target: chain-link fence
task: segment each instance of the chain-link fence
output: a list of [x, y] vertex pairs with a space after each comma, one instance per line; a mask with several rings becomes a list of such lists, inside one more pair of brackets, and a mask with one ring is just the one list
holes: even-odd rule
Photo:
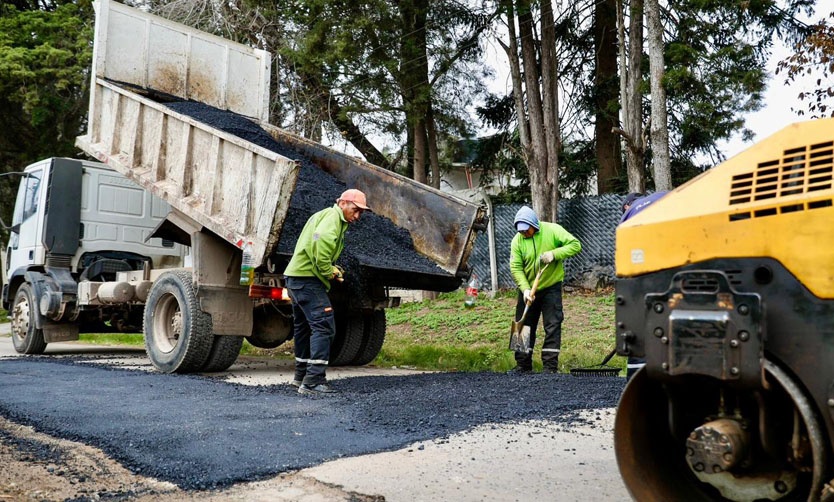
[[[615, 230], [622, 213], [621, 209], [625, 196], [608, 194], [600, 196], [592, 196], [559, 201], [559, 223], [578, 239], [582, 245], [582, 252], [565, 261], [565, 284], [574, 285], [592, 289], [612, 283], [615, 276], [614, 256]], [[493, 217], [495, 240], [495, 257], [497, 268], [497, 289], [515, 288], [516, 286], [509, 269], [510, 243], [516, 232], [513, 225], [514, 216], [523, 204], [493, 205]], [[492, 289], [489, 241], [487, 233], [482, 233], [477, 238], [469, 263], [480, 280], [484, 289]]]

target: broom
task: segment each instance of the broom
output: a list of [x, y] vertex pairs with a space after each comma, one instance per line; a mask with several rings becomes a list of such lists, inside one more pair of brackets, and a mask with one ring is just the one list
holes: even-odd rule
[[621, 371], [621, 368], [612, 366], [605, 366], [613, 357], [616, 353], [616, 346], [603, 360], [599, 365], [583, 368], [575, 368], [570, 370], [571, 375], [579, 377], [617, 377]]

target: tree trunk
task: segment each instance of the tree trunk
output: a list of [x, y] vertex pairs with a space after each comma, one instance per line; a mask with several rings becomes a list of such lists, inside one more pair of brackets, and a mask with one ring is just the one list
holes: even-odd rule
[[519, 57], [519, 52], [515, 27], [515, 16], [512, 0], [503, 0], [503, 6], [506, 11], [509, 40], [509, 44], [506, 45], [500, 42], [508, 58], [510, 69], [511, 79], [513, 90], [513, 97], [516, 113], [518, 132], [522, 149], [522, 153], [526, 163], [526, 150], [530, 147], [529, 128], [524, 105], [524, 94]]
[[426, 172], [427, 137], [426, 132], [425, 121], [423, 117], [418, 117], [415, 119], [414, 136], [414, 149], [413, 172], [413, 179], [421, 183], [425, 184], [427, 180]]
[[646, 0], [646, 13], [648, 29], [651, 84], [651, 143], [655, 189], [659, 191], [667, 191], [672, 189], [667, 118], [667, 109], [665, 89], [663, 85], [664, 63], [663, 27], [660, 16], [660, 9], [658, 0]]
[[544, 215], [551, 214], [550, 202], [552, 197], [547, 188], [547, 147], [544, 126], [542, 102], [539, 87], [539, 73], [537, 65], [536, 42], [533, 35], [533, 26], [534, 22], [530, 7], [530, 0], [518, 0], [519, 33], [521, 42], [521, 50], [526, 90], [528, 115], [530, 131], [530, 146], [526, 149], [528, 170], [530, 179], [531, 195], [533, 208], [544, 220]]
[[[623, 93], [623, 121], [624, 131], [620, 131], [626, 143], [626, 156], [629, 191], [643, 193], [645, 189], [643, 128], [642, 121], [642, 100], [640, 90], [640, 85], [642, 76], [641, 69], [643, 46], [642, 24], [643, 10], [643, 0], [632, 0], [629, 9], [629, 20], [627, 62], [625, 53], [621, 51], [621, 61], [627, 69], [621, 76]], [[625, 47], [624, 22], [622, 18], [622, 9], [618, 7], [618, 13], [620, 24], [621, 47]]]
[[[436, 153], [436, 139], [434, 134], [429, 135], [428, 124], [431, 106], [431, 87], [429, 82], [426, 31], [426, 23], [429, 6], [428, 0], [407, 0], [399, 3], [403, 34], [400, 47], [400, 59], [401, 63], [398, 78], [406, 114], [411, 120], [408, 125], [414, 129], [414, 148], [413, 167], [414, 179], [422, 183], [427, 181], [426, 162], [432, 155], [430, 151], [434, 147]], [[439, 187], [439, 161], [437, 164], [438, 178], [437, 182]], [[433, 147], [429, 145], [430, 141], [435, 141]]]
[[426, 119], [427, 142], [431, 171], [431, 176], [430, 185], [436, 189], [440, 189], [440, 182], [441, 178], [440, 165], [437, 144], [437, 138], [433, 110], [430, 102], [429, 104]]
[[542, 14], [542, 33], [541, 54], [543, 121], [546, 150], [544, 178], [544, 189], [550, 195], [542, 205], [542, 212], [538, 214], [547, 221], [558, 222], [559, 180], [559, 158], [561, 151], [561, 145], [558, 98], [558, 68], [555, 51], [556, 43], [555, 24], [551, 0], [543, 0], [541, 4]]
[[617, 126], [617, 105], [619, 98], [617, 83], [617, 29], [616, 0], [600, 0], [596, 3], [594, 17], [594, 37], [596, 60], [594, 80], [595, 88], [595, 148], [598, 167], [597, 176], [597, 194], [610, 193], [614, 191], [613, 182], [622, 168], [622, 155], [619, 139], [613, 131]]

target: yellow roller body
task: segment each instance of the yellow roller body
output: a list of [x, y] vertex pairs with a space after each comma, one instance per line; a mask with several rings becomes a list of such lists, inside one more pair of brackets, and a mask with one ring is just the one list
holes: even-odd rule
[[812, 292], [820, 298], [834, 299], [834, 259], [830, 259], [834, 240], [834, 118], [794, 124], [676, 189], [619, 227], [617, 231], [616, 268], [618, 276], [631, 277], [654, 271], [674, 268], [715, 258], [770, 257], [777, 259]]

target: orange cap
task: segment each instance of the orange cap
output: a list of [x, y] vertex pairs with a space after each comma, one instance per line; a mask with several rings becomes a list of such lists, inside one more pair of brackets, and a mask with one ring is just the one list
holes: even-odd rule
[[365, 194], [361, 191], [357, 189], [349, 189], [343, 192], [337, 201], [342, 201], [351, 202], [362, 209], [367, 210], [371, 210], [367, 205], [366, 198]]

